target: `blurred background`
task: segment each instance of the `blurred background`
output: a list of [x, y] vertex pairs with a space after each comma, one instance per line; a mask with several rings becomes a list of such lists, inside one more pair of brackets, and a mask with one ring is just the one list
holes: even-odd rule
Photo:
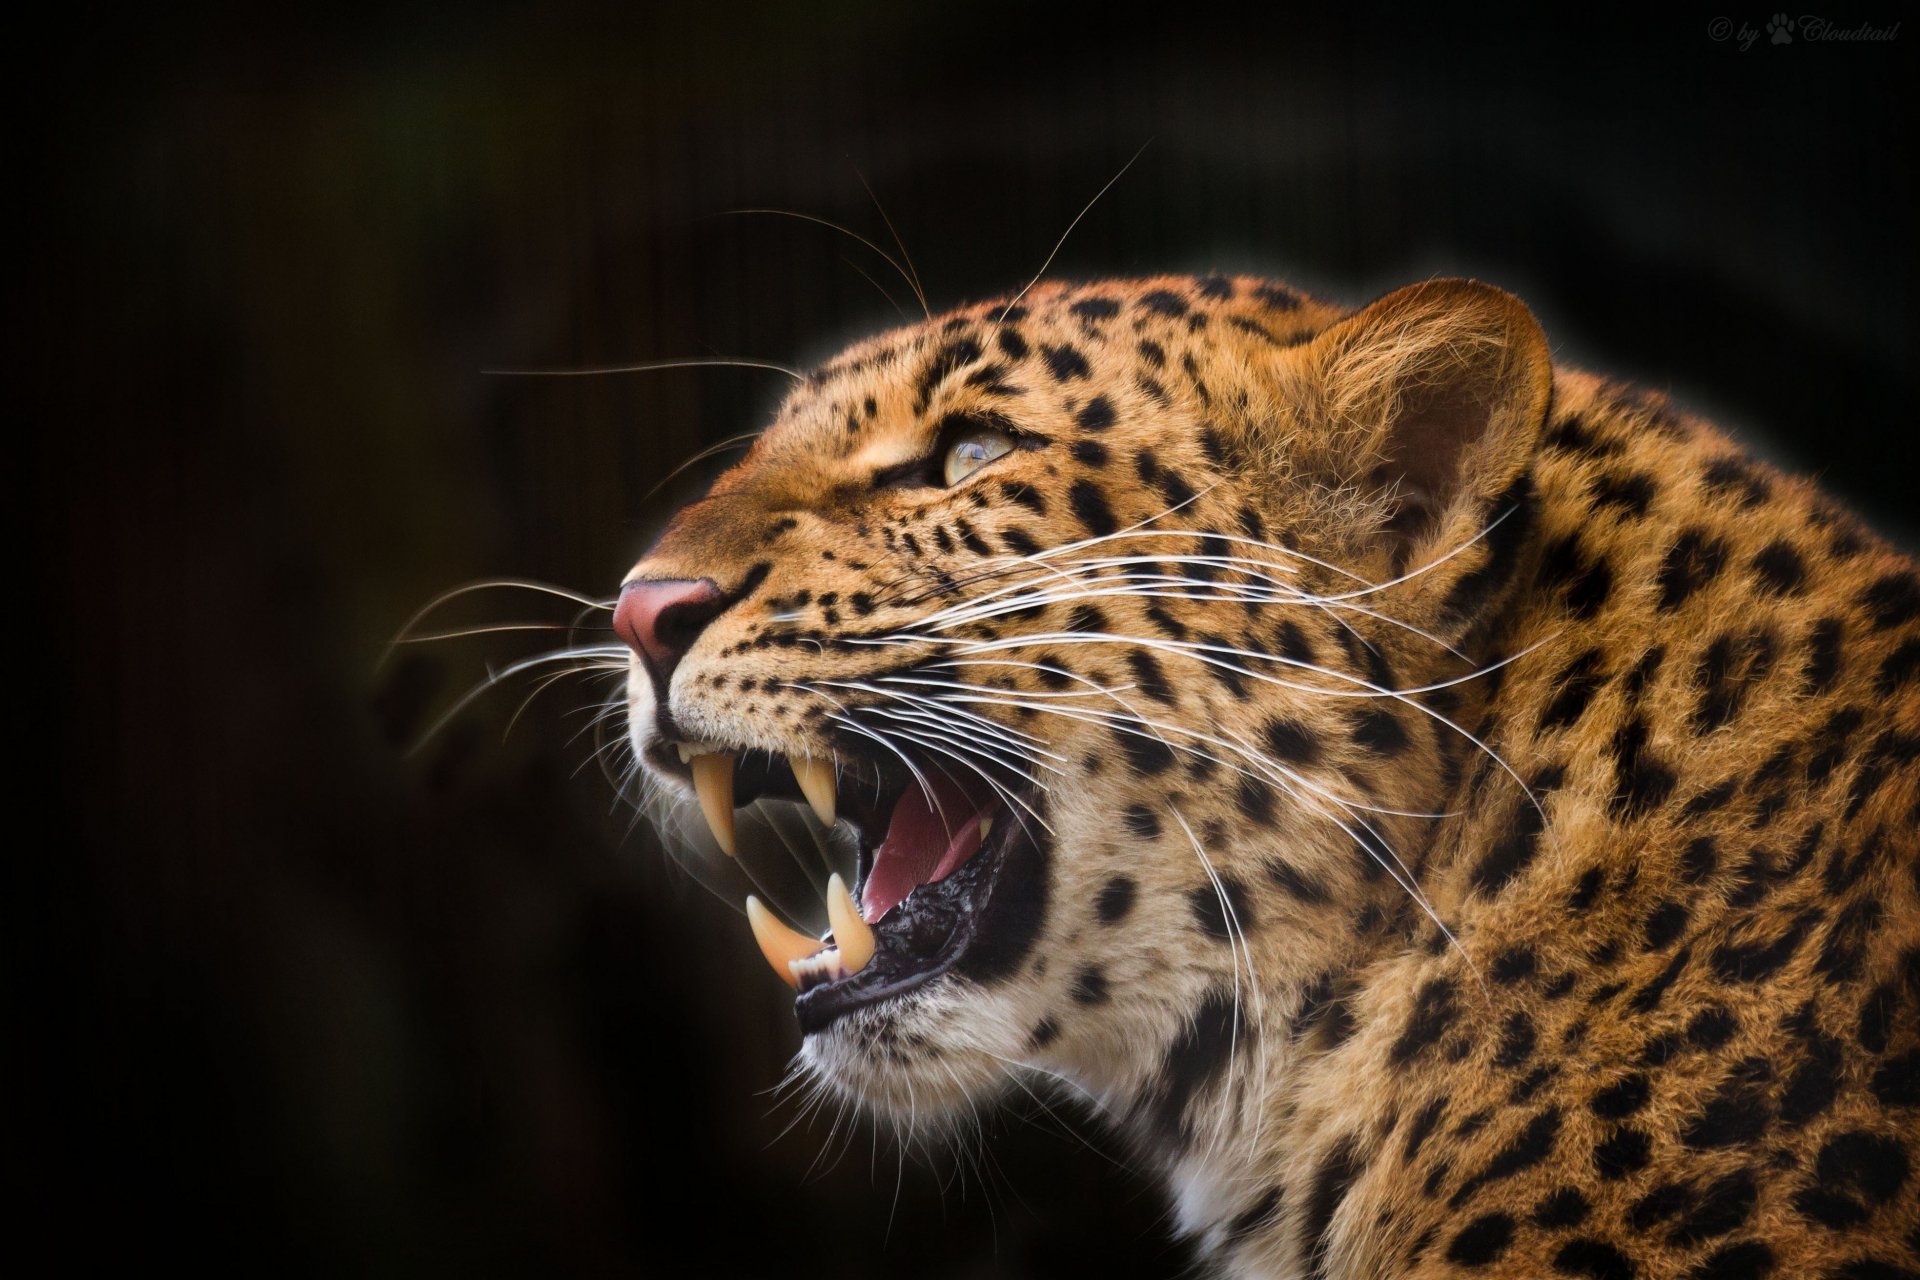
[[[1914, 460], [1913, 44], [1920, 31], [1878, 44], [1771, 43], [1764, 12], [1636, 17], [1588, 6], [1512, 24], [1447, 5], [1389, 18], [1352, 6], [1141, 9], [833, 2], [566, 9], [157, 8], [137, 16], [71, 3], [12, 53], [6, 315], [20, 528], [15, 818], [8, 863], [7, 1201], [72, 1270], [175, 1259], [210, 1273], [360, 1275], [1177, 1276], [1191, 1261], [1167, 1236], [1160, 1196], [1068, 1101], [1024, 1102], [985, 1122], [989, 1146], [912, 1159], [862, 1125], [835, 1135], [772, 1092], [797, 1041], [783, 988], [765, 972], [736, 913], [672, 872], [597, 766], [591, 716], [605, 681], [557, 683], [506, 728], [532, 683], [496, 687], [410, 756], [405, 749], [487, 671], [552, 641], [499, 634], [385, 655], [387, 640], [437, 591], [482, 577], [526, 575], [601, 597], [723, 456], [642, 499], [682, 458], [764, 420], [785, 380], [746, 368], [538, 379], [482, 371], [728, 355], [806, 365], [914, 306], [884, 261], [819, 224], [728, 210], [774, 207], [842, 223], [889, 247], [883, 204], [937, 306], [1019, 288], [1084, 204], [1146, 142], [1152, 144], [1066, 241], [1053, 275], [1251, 269], [1352, 302], [1432, 273], [1474, 273], [1524, 296], [1563, 358], [1659, 385], [1857, 504], [1910, 546]], [[569, 618], [566, 603], [500, 592], [448, 610], [446, 625]]]

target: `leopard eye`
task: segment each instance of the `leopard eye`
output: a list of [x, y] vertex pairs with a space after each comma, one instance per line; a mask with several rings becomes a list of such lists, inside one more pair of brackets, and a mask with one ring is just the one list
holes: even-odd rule
[[957, 484], [988, 463], [1010, 451], [1014, 445], [1012, 440], [1005, 432], [982, 427], [968, 429], [953, 439], [946, 452], [942, 464], [944, 481], [949, 487]]

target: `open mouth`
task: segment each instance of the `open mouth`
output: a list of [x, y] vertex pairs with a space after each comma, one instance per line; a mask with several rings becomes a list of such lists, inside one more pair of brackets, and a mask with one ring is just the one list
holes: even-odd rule
[[951, 970], [981, 976], [1003, 967], [1009, 944], [1019, 949], [1032, 935], [1020, 903], [1033, 900], [1040, 828], [1032, 783], [1014, 772], [907, 755], [889, 762], [841, 750], [837, 764], [806, 756], [786, 760], [762, 751], [740, 755], [706, 744], [656, 744], [647, 753], [655, 768], [691, 780], [714, 837], [729, 854], [736, 853], [735, 808], [768, 797], [808, 804], [824, 824], [846, 823], [857, 838], [856, 886], [850, 891], [836, 874], [828, 884], [829, 934], [817, 939], [784, 924], [759, 902], [750, 899], [748, 913], [757, 943], [777, 974], [797, 990], [796, 1013], [804, 1034], [817, 1033], [848, 1012], [904, 994]]

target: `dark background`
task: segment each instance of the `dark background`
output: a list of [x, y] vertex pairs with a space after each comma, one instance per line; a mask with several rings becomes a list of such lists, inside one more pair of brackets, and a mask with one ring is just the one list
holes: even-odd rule
[[[401, 749], [467, 686], [527, 646], [501, 635], [381, 658], [386, 640], [434, 592], [479, 576], [528, 574], [602, 596], [707, 469], [640, 505], [673, 462], [762, 420], [784, 385], [776, 374], [726, 369], [558, 379], [489, 377], [482, 369], [730, 354], [805, 364], [897, 316], [853, 264], [912, 306], [874, 255], [817, 225], [723, 210], [774, 205], [886, 235], [858, 175], [885, 201], [937, 306], [1019, 287], [1085, 201], [1150, 137], [1148, 152], [1080, 225], [1053, 268], [1068, 276], [1214, 267], [1263, 271], [1352, 302], [1434, 272], [1476, 273], [1531, 302], [1563, 358], [1665, 386], [1905, 534], [1913, 515], [1913, 47], [1714, 42], [1707, 12], [1631, 18], [1608, 6], [1500, 22], [1451, 5], [1397, 17], [1172, 6], [1168, 12], [841, 2], [517, 15], [496, 8], [118, 13], [71, 4], [11, 52], [6, 346], [17, 455], [15, 734], [9, 978], [20, 1012], [6, 1031], [8, 1208], [72, 1265], [176, 1259], [264, 1274], [1176, 1275], [1188, 1258], [1165, 1239], [1161, 1198], [1079, 1117], [1093, 1150], [1029, 1104], [991, 1123], [990, 1156], [908, 1161], [860, 1127], [843, 1157], [809, 1173], [829, 1134], [768, 1094], [796, 1040], [784, 999], [732, 910], [670, 874], [576, 737], [604, 684], [559, 685], [502, 734], [528, 683], [495, 690], [410, 760]], [[503, 595], [448, 612], [448, 623], [567, 617], [566, 607]]]

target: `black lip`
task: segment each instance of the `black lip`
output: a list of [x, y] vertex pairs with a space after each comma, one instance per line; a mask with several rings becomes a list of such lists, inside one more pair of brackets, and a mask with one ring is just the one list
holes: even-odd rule
[[[849, 1012], [906, 994], [963, 964], [987, 929], [996, 893], [1010, 868], [1023, 866], [1036, 859], [1040, 850], [1030, 815], [1008, 815], [1003, 811], [994, 834], [976, 854], [943, 881], [920, 886], [874, 926], [876, 947], [873, 957], [858, 974], [804, 989], [795, 1000], [795, 1011], [803, 1036], [821, 1032]], [[870, 855], [863, 850], [863, 871]]]

